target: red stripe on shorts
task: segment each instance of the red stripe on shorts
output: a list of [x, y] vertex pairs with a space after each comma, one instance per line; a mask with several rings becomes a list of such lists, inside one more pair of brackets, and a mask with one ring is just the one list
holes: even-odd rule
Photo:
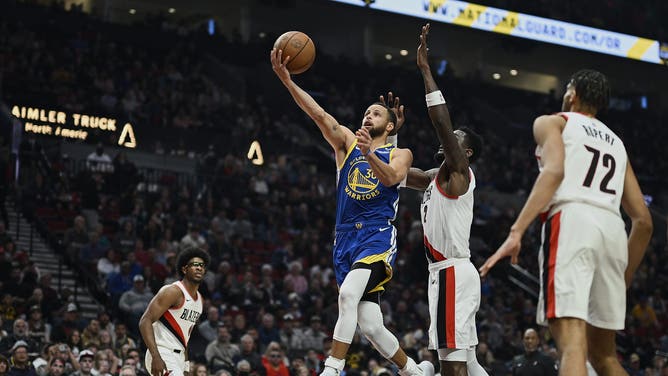
[[455, 308], [456, 304], [455, 299], [456, 284], [455, 279], [455, 267], [451, 266], [446, 269], [446, 330], [447, 348], [457, 348], [456, 344], [455, 329]]
[[546, 316], [548, 319], [556, 317], [555, 300], [555, 284], [554, 277], [556, 266], [556, 261], [558, 246], [558, 242], [560, 226], [560, 220], [561, 212], [557, 212], [550, 220], [551, 227], [549, 243], [550, 247], [548, 265], [548, 277], [547, 300], [547, 314]]

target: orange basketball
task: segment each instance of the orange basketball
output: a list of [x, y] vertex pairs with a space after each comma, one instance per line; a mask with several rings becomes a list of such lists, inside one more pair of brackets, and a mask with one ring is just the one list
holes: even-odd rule
[[274, 44], [274, 48], [283, 50], [282, 55], [283, 59], [290, 55], [290, 60], [286, 67], [291, 74], [298, 74], [303, 72], [310, 68], [315, 59], [315, 47], [308, 35], [298, 31], [289, 31], [279, 36]]

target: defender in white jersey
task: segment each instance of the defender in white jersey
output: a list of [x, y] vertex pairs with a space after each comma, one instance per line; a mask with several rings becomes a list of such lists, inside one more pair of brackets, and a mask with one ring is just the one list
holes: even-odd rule
[[[608, 79], [601, 73], [583, 69], [572, 76], [563, 99], [562, 113], [536, 118], [533, 129], [540, 172], [535, 184], [506, 241], [486, 262], [480, 270], [483, 277], [499, 259], [511, 255], [513, 264], [517, 262], [522, 235], [535, 217], [543, 214], [542, 244], [539, 256], [541, 289], [537, 313], [538, 323], [548, 323], [561, 354], [560, 375], [586, 375], [587, 358], [599, 375], [617, 375], [626, 374], [616, 357], [615, 331], [624, 328], [626, 290], [643, 256], [652, 232], [651, 218], [621, 139], [594, 116], [607, 107], [609, 95]], [[628, 240], [620, 213], [620, 204], [633, 222]]]
[[206, 251], [198, 248], [189, 248], [180, 253], [177, 262], [177, 267], [182, 280], [163, 286], [149, 304], [139, 323], [139, 328], [147, 350], [145, 361], [147, 369], [152, 376], [182, 376], [185, 372], [189, 372], [188, 355], [188, 342], [193, 329], [202, 313], [203, 308], [202, 299], [198, 288], [203, 279], [210, 257]]
[[475, 179], [469, 164], [477, 159], [482, 149], [481, 138], [467, 127], [453, 131], [448, 109], [431, 73], [427, 56], [427, 36], [429, 29], [428, 23], [422, 29], [417, 57], [417, 62], [424, 80], [428, 112], [442, 147], [443, 160], [439, 168], [425, 172], [413, 167], [409, 172], [406, 185], [411, 188], [424, 191], [421, 209], [425, 248], [429, 266], [428, 296], [430, 313], [429, 342], [430, 348], [438, 351], [442, 375], [488, 375], [476, 360], [475, 347], [478, 343], [475, 321], [475, 316], [480, 304], [480, 278], [470, 259], [469, 240], [473, 214], [473, 192], [475, 188]]

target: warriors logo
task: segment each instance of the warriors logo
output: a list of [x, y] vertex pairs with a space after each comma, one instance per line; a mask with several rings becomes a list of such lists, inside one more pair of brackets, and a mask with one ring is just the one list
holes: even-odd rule
[[378, 179], [375, 175], [372, 170], [363, 158], [352, 163], [347, 178], [347, 187], [345, 188], [346, 192], [351, 198], [359, 200], [366, 200], [380, 195], [377, 189], [379, 183]]

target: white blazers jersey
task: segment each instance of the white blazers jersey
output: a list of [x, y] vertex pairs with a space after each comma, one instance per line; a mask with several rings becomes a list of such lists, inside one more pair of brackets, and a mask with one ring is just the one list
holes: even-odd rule
[[177, 281], [172, 284], [178, 287], [184, 296], [184, 300], [181, 306], [169, 309], [161, 316], [159, 320], [153, 323], [153, 328], [157, 346], [166, 348], [170, 350], [178, 350], [185, 351], [193, 328], [196, 324], [202, 312], [203, 308], [201, 294], [197, 291], [197, 295], [194, 299], [185, 288], [181, 281]]
[[[549, 205], [547, 210], [563, 203], [576, 202], [586, 203], [612, 211], [618, 215], [622, 197], [627, 163], [627, 154], [622, 140], [603, 123], [597, 119], [580, 113], [572, 112], [558, 113], [567, 121], [562, 133], [562, 137], [565, 149], [564, 170], [564, 177]], [[540, 169], [542, 169], [541, 157], [542, 151], [539, 145], [536, 150], [536, 156]]]
[[431, 263], [453, 258], [470, 258], [469, 246], [470, 230], [473, 218], [474, 190], [476, 185], [474, 174], [469, 167], [470, 182], [467, 192], [460, 196], [450, 196], [445, 193], [436, 182], [436, 178], [430, 183], [424, 193], [421, 208], [421, 214], [424, 233], [424, 241], [427, 257]]

